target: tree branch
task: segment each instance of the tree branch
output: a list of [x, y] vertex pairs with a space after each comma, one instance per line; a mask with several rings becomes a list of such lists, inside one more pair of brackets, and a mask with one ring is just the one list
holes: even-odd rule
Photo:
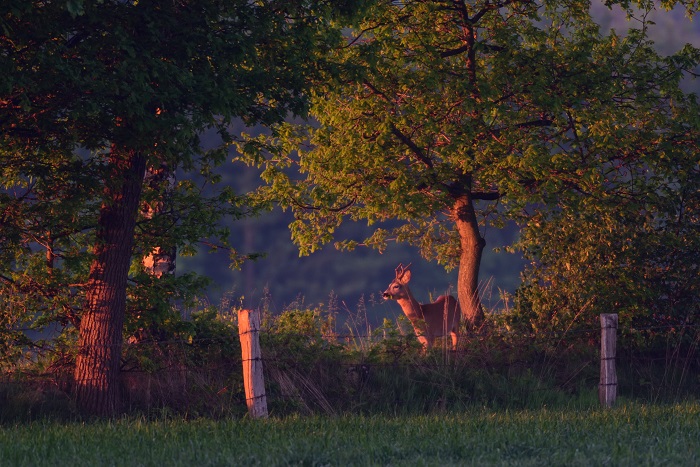
[[7, 277], [1, 274], [0, 275], [0, 279], [4, 281], [9, 284], [14, 284], [15, 281], [10, 278]]
[[469, 49], [469, 45], [464, 45], [455, 49], [447, 50], [440, 53], [441, 58], [446, 58], [460, 54], [467, 51]]
[[528, 0], [521, 1], [517, 0], [506, 0], [508, 1], [499, 2], [491, 4], [487, 3], [482, 9], [473, 16], [470, 20], [472, 24], [476, 23], [484, 16], [489, 12], [498, 10], [508, 5], [519, 3], [530, 3], [530, 1]]
[[339, 48], [343, 49], [348, 48], [355, 44], [365, 33], [385, 25], [385, 23], [381, 23], [374, 26], [363, 29], [358, 35], [345, 45]]
[[498, 192], [472, 192], [471, 195], [473, 199], [480, 200], [486, 200], [491, 201], [500, 199], [503, 195], [502, 193]]
[[[390, 124], [392, 133], [414, 153], [419, 160], [425, 164], [428, 168], [432, 169], [433, 165], [432, 161], [419, 146], [414, 143], [409, 137], [402, 132], [392, 123]], [[371, 91], [380, 96], [386, 101], [392, 104], [394, 103], [388, 96], [373, 85], [369, 81], [365, 80], [364, 83]]]
[[[545, 127], [552, 126], [555, 120], [548, 118], [543, 118], [535, 120], [514, 124], [513, 127], [517, 129], [520, 129], [532, 127]], [[507, 125], [506, 127], [496, 128], [490, 131], [493, 135], [498, 136], [505, 130], [508, 128]]]
[[426, 165], [429, 169], [433, 169], [433, 163], [431, 159], [424, 152], [421, 148], [417, 145], [406, 135], [402, 132], [392, 123], [391, 128], [392, 133], [414, 153], [418, 159]]
[[[469, 50], [470, 46], [468, 44], [457, 48], [443, 51], [440, 54], [441, 58], [447, 58], [453, 56], [458, 55], [465, 52]], [[491, 44], [479, 43], [478, 46], [482, 47], [487, 50], [498, 52], [505, 50], [505, 48], [503, 47]]]
[[315, 206], [307, 204], [302, 203], [293, 198], [289, 198], [291, 202], [298, 207], [305, 210], [321, 210], [326, 209], [332, 212], [339, 212], [343, 211], [356, 203], [357, 199], [355, 197], [350, 201], [344, 205], [336, 208], [330, 208], [322, 206]]
[[366, 86], [374, 93], [382, 97], [384, 100], [393, 105], [393, 101], [384, 93], [377, 88], [368, 81], [364, 79], [363, 84]]

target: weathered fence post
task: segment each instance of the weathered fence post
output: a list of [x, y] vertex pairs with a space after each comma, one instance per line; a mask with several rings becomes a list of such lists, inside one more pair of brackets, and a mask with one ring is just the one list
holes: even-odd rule
[[239, 335], [241, 343], [244, 386], [249, 415], [253, 418], [266, 418], [268, 413], [264, 383], [263, 366], [259, 337], [259, 332], [261, 320], [259, 312], [254, 310], [240, 310], [238, 313]]
[[615, 361], [616, 357], [616, 339], [618, 323], [618, 314], [600, 314], [601, 326], [601, 364], [600, 368], [599, 401], [605, 407], [611, 407], [615, 402], [617, 394], [617, 378]]

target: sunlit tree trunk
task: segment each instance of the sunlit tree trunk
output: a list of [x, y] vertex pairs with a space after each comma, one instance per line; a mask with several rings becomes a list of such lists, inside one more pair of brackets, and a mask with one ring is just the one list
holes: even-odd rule
[[79, 408], [86, 413], [107, 416], [116, 414], [120, 409], [119, 383], [118, 379], [123, 336], [122, 334], [126, 305], [126, 286], [132, 251], [134, 232], [145, 167], [145, 156], [133, 151], [123, 152], [113, 148], [109, 161], [111, 169], [105, 188], [105, 200], [100, 212], [94, 250], [95, 258], [91, 266], [86, 295], [86, 301], [79, 332], [78, 352], [75, 371], [76, 399]]
[[465, 320], [473, 326], [478, 326], [483, 318], [483, 310], [481, 306], [478, 289], [479, 279], [479, 272], [483, 249], [485, 245], [485, 241], [480, 234], [473, 203], [471, 195], [465, 194], [456, 198], [453, 208], [453, 214], [460, 240], [460, 257], [457, 288], [460, 306]]

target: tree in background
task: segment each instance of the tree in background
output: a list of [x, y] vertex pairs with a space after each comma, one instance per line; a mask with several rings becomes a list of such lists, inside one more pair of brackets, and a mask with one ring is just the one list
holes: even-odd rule
[[[700, 111], [696, 95], [681, 91], [688, 77], [696, 77], [700, 51], [688, 46], [674, 56], [661, 57], [646, 34], [652, 25], [645, 22], [646, 14], [639, 15], [640, 31], [632, 30], [618, 47], [627, 48], [624, 65], [634, 71], [635, 80], [619, 66], [614, 71], [618, 79], [612, 83], [608, 99], [616, 105], [596, 125], [586, 127], [578, 135], [574, 148], [582, 154], [589, 154], [597, 158], [598, 168], [594, 173], [597, 191], [563, 190], [545, 206], [526, 210], [520, 245], [532, 263], [523, 276], [523, 284], [516, 297], [519, 312], [513, 317], [523, 323], [528, 331], [562, 332], [582, 326], [596, 326], [599, 313], [618, 313], [623, 334], [631, 338], [627, 342], [650, 346], [659, 335], [675, 345], [692, 342], [697, 336], [691, 337], [700, 312], [700, 217]], [[601, 108], [591, 107], [592, 112], [602, 112]]]
[[[303, 113], [308, 79], [326, 65], [316, 56], [335, 43], [338, 35], [330, 20], [352, 10], [352, 2], [263, 2], [231, 1], [161, 2], [99, 1], [38, 2], [17, 0], [0, 6], [0, 69], [0, 161], [2, 190], [0, 212], [2, 303], [4, 312], [25, 313], [31, 321], [45, 312], [80, 329], [75, 373], [76, 395], [80, 408], [91, 413], [108, 415], [119, 410], [118, 376], [129, 281], [144, 277], [129, 271], [135, 245], [138, 271], [142, 258], [157, 248], [189, 248], [204, 236], [226, 237], [214, 222], [223, 215], [244, 213], [235, 194], [225, 190], [211, 198], [204, 198], [200, 188], [185, 179], [174, 189], [171, 214], [138, 220], [141, 201], [160, 197], [157, 186], [143, 186], [144, 172], [163, 166], [202, 174], [208, 182], [217, 180], [211, 169], [223, 160], [224, 151], [202, 152], [197, 134], [208, 128], [216, 128], [226, 142], [233, 138], [227, 128], [234, 118], [241, 118], [248, 124], [277, 122], [291, 113]], [[151, 278], [140, 285], [154, 285]]]
[[[682, 149], [695, 135], [697, 114], [691, 100], [679, 90], [679, 78], [698, 64], [698, 51], [689, 46], [670, 58], [657, 55], [647, 37], [649, 25], [643, 21], [624, 36], [602, 33], [589, 12], [588, 2], [478, 1], [425, 1], [377, 2], [354, 26], [336, 60], [344, 64], [344, 77], [317, 83], [311, 114], [318, 124], [279, 126], [272, 137], [251, 138], [240, 150], [265, 169], [262, 176], [268, 185], [258, 192], [262, 200], [278, 202], [295, 213], [291, 234], [303, 255], [332, 240], [335, 229], [346, 219], [364, 219], [377, 226], [370, 238], [339, 241], [338, 247], [352, 249], [359, 243], [383, 249], [388, 241], [405, 241], [419, 247], [423, 256], [460, 269], [457, 284], [460, 305], [467, 321], [476, 325], [484, 314], [479, 302], [478, 277], [484, 240], [479, 227], [488, 224], [498, 226], [511, 217], [529, 226], [531, 212], [556, 207], [562, 212], [580, 209], [579, 203], [590, 207], [595, 216], [610, 217], [618, 214], [603, 207], [613, 192], [624, 196], [626, 179], [632, 176], [650, 192], [674, 185], [660, 175], [637, 178], [638, 168], [664, 166], [660, 174], [669, 174], [665, 160], [697, 160], [696, 146]], [[537, 246], [547, 238], [538, 234], [526, 239], [525, 249]], [[624, 2], [629, 14], [646, 5]], [[400, 220], [399, 226], [387, 228], [382, 221]], [[697, 6], [690, 2], [687, 7], [691, 14]]]
[[[532, 263], [523, 276], [523, 284], [517, 293], [518, 311], [513, 318], [520, 320], [528, 332], [560, 332], [581, 327], [594, 327], [599, 313], [618, 313], [623, 335], [632, 338], [626, 342], [649, 347], [659, 335], [665, 341], [672, 336], [673, 347], [680, 351], [680, 343], [692, 343], [700, 312], [700, 123], [700, 109], [692, 97], [663, 92], [667, 105], [650, 108], [634, 106], [639, 120], [637, 130], [646, 132], [647, 145], [637, 155], [620, 149], [619, 157], [601, 165], [599, 177], [605, 189], [593, 199], [586, 193], [573, 193], [547, 209], [535, 210], [522, 232], [521, 245]], [[671, 122], [663, 133], [655, 129], [655, 120]], [[619, 137], [630, 138], [634, 136], [625, 130]], [[609, 145], [619, 147], [615, 137]]]

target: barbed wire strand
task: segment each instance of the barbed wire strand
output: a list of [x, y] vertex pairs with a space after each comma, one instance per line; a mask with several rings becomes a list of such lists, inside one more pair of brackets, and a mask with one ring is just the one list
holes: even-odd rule
[[[199, 344], [208, 344], [234, 341], [235, 333], [230, 336], [224, 336], [200, 338], [195, 337], [157, 340], [152, 339], [135, 342], [108, 343], [91, 345], [90, 348], [123, 346], [128, 351], [131, 347], [180, 345], [185, 350]], [[359, 369], [370, 372], [372, 368], [410, 368], [428, 371], [449, 367], [456, 368], [461, 362], [441, 362], [431, 361], [409, 362], [404, 361], [384, 362], [361, 361], [357, 362], [334, 362], [332, 364], [354, 370]], [[378, 342], [393, 337], [409, 339], [413, 337], [412, 333], [388, 337], [380, 329], [370, 334], [324, 334], [314, 333], [308, 334], [292, 332], [286, 335], [311, 339], [334, 340], [374, 340]], [[600, 327], [580, 329], [566, 332], [559, 331], [530, 333], [531, 335], [496, 333], [497, 338], [544, 339], [550, 338], [560, 343], [563, 338], [585, 335], [598, 335], [601, 331]], [[303, 368], [302, 363], [291, 358], [276, 358], [268, 356], [248, 359], [232, 359], [228, 365], [215, 365], [207, 370], [212, 373], [222, 369], [232, 370], [248, 361], [262, 361], [264, 367], [290, 366]], [[157, 375], [162, 373], [186, 375], [206, 371], [202, 368], [178, 367], [178, 364], [164, 366], [148, 371], [136, 368], [129, 369], [123, 368], [122, 373]], [[635, 332], [669, 330], [681, 331], [700, 328], [700, 325], [688, 324], [671, 324], [634, 327], [616, 326], [621, 332]], [[62, 376], [76, 384], [104, 383], [105, 378], [83, 378], [76, 380], [69, 375], [57, 375], [53, 373], [34, 374], [23, 373], [24, 377], [55, 380]], [[270, 329], [251, 329], [238, 335], [258, 333], [262, 336], [271, 336], [284, 337], [285, 335]], [[466, 356], [473, 355], [482, 355], [484, 351], [467, 348], [454, 351], [448, 350], [448, 355], [457, 354]], [[504, 366], [508, 368], [534, 364], [530, 359], [510, 359]], [[647, 357], [632, 353], [629, 358], [645, 361], [667, 361], [669, 357]], [[675, 355], [672, 361], [697, 361], [697, 357]], [[600, 359], [590, 358], [586, 360], [585, 366], [601, 360], [617, 360], [619, 356]], [[220, 375], [223, 379], [238, 373], [237, 369], [226, 376]], [[430, 384], [430, 382], [413, 380], [415, 383]], [[17, 329], [16, 331], [29, 331], [32, 329]], [[468, 335], [477, 339], [480, 335]], [[619, 383], [606, 383], [611, 386]], [[297, 395], [291, 399], [300, 399]], [[516, 344], [510, 348], [518, 348]], [[11, 382], [9, 378], [4, 383]], [[283, 397], [276, 394], [275, 397]]]

